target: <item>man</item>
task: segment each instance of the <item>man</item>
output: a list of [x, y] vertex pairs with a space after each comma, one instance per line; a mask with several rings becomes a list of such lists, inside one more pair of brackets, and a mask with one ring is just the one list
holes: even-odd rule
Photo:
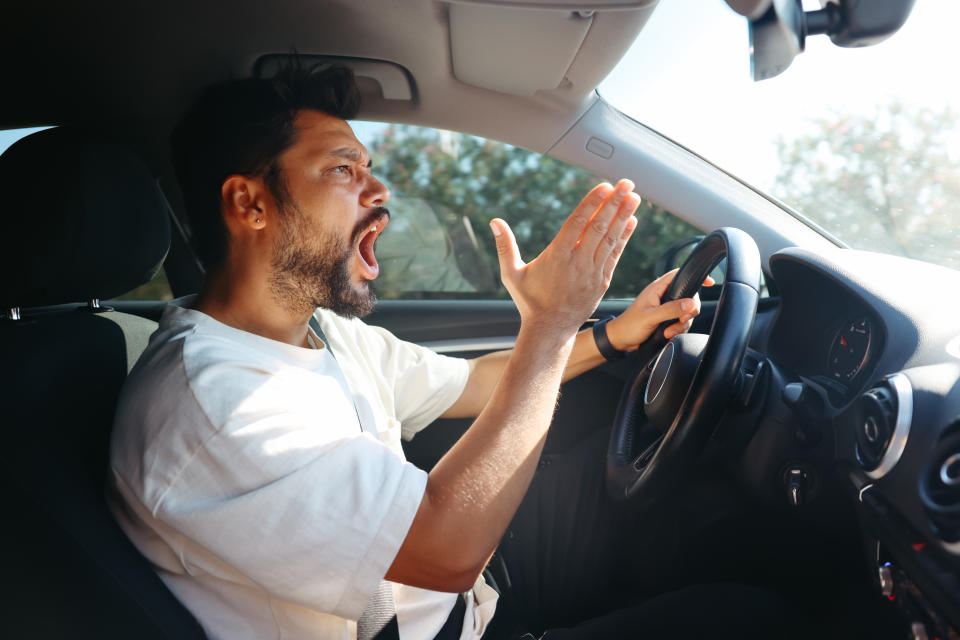
[[[369, 284], [379, 273], [373, 245], [389, 220], [387, 190], [372, 174], [368, 155], [345, 121], [357, 114], [358, 93], [348, 70], [333, 68], [317, 73], [290, 71], [275, 80], [244, 80], [210, 88], [186, 116], [173, 137], [174, 158], [207, 281], [199, 295], [172, 304], [121, 394], [110, 455], [117, 494], [114, 510], [125, 531], [154, 564], [161, 577], [214, 638], [370, 637], [383, 627], [374, 612], [381, 605], [397, 617], [387, 625], [402, 638], [480, 637], [495, 612], [497, 594], [481, 577], [532, 478], [562, 382], [604, 361], [591, 333], [577, 331], [600, 301], [637, 219], [632, 216], [640, 201], [629, 181], [595, 187], [566, 221], [555, 240], [535, 259], [525, 265], [506, 221], [491, 223], [505, 285], [523, 318], [514, 350], [465, 361], [436, 355], [359, 321], [375, 303]], [[661, 278], [646, 289], [623, 315], [607, 324], [607, 336], [614, 349], [633, 350], [664, 320], [676, 319], [667, 336], [685, 331], [700, 308], [696, 299], [659, 304], [668, 279]], [[470, 428], [428, 475], [405, 462], [399, 442], [439, 417], [476, 417]]]

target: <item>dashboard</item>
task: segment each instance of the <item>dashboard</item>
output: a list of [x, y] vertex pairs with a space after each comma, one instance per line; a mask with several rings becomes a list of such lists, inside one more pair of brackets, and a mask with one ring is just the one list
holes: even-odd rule
[[768, 350], [786, 367], [821, 386], [827, 391], [833, 405], [842, 406], [865, 387], [874, 372], [887, 341], [886, 326], [874, 308], [827, 272], [814, 269], [800, 261], [788, 261], [784, 258], [775, 258], [771, 265], [777, 265], [778, 284], [781, 288], [781, 310], [773, 326]]
[[823, 435], [819, 446], [786, 448], [797, 479], [826, 466], [842, 479], [857, 515], [879, 597], [894, 599], [910, 624], [912, 638], [960, 638], [960, 272], [912, 260], [848, 249], [817, 254], [793, 247], [771, 256], [770, 267], [782, 304], [759, 348], [770, 357], [775, 390], [779, 384], [784, 404], [793, 409], [798, 433], [811, 428]]

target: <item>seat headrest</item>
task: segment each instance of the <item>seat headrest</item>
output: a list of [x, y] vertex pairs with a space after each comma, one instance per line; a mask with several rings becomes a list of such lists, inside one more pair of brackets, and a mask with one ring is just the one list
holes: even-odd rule
[[46, 129], [21, 139], [0, 156], [0, 191], [3, 195], [4, 231], [0, 236], [0, 308], [27, 307], [116, 297], [150, 280], [160, 268], [170, 245], [169, 208], [150, 171], [140, 159], [119, 145], [95, 139], [89, 133], [65, 128]]

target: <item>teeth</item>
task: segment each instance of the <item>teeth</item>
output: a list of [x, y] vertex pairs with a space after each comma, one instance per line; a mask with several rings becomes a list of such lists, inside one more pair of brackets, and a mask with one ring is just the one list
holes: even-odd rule
[[373, 226], [372, 231], [375, 232], [377, 231], [377, 226]]

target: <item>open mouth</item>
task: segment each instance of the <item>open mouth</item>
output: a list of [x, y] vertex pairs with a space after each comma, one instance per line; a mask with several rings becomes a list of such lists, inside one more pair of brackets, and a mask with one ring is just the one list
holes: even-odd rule
[[356, 248], [364, 273], [364, 277], [371, 280], [377, 277], [379, 273], [379, 267], [375, 255], [375, 242], [389, 222], [389, 215], [385, 212], [375, 216], [360, 232]]

